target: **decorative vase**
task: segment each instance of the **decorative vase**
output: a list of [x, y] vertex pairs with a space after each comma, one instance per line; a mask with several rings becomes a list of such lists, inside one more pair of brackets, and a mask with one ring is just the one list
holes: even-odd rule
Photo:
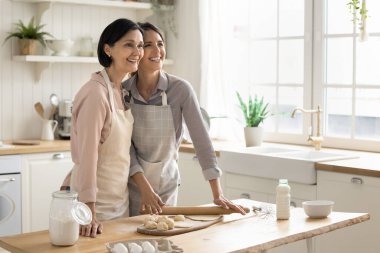
[[20, 51], [21, 55], [35, 55], [36, 53], [37, 41], [32, 39], [19, 39], [19, 41]]
[[262, 142], [263, 136], [263, 128], [259, 127], [245, 127], [244, 129], [244, 133], [245, 137], [246, 147], [256, 146], [260, 146]]

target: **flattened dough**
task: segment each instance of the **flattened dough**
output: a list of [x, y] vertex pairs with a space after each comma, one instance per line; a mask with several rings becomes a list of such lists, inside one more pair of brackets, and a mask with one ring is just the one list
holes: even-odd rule
[[193, 224], [191, 222], [181, 221], [176, 221], [174, 225], [175, 228], [188, 228], [193, 227]]

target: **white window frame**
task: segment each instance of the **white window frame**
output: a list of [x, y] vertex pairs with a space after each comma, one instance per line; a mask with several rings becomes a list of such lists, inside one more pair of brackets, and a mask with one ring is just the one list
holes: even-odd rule
[[[303, 108], [312, 108], [313, 103], [312, 100], [312, 82], [313, 72], [312, 74], [313, 66], [313, 4], [313, 0], [305, 0], [304, 35], [304, 69], [303, 98]], [[303, 114], [303, 125], [302, 134], [297, 134], [281, 133], [277, 132], [277, 123], [276, 126], [276, 132], [272, 132], [264, 133], [264, 140], [270, 142], [289, 143], [293, 144], [310, 145], [307, 143], [309, 128], [311, 124], [312, 118], [310, 114]], [[277, 84], [277, 89], [279, 86]], [[275, 100], [278, 101], [278, 98]]]
[[[314, 0], [313, 9], [314, 18], [313, 50], [313, 78], [312, 87], [313, 91], [312, 106], [314, 108], [321, 104], [323, 110], [325, 107], [324, 95], [325, 89], [325, 82], [324, 77], [325, 73], [324, 69], [325, 53], [324, 39], [325, 37], [324, 32], [326, 11], [325, 0], [322, 1], [318, 0]], [[362, 140], [352, 138], [355, 130], [355, 125], [353, 125], [351, 131], [350, 139], [344, 138], [329, 137], [324, 135], [324, 131], [321, 132], [324, 136], [324, 141], [322, 142], [322, 146], [326, 147], [346, 149], [368, 151], [380, 151], [380, 141]], [[354, 49], [353, 63], [355, 69], [356, 54], [355, 54], [357, 41], [354, 36], [353, 41], [353, 51]], [[340, 88], [347, 87], [354, 89], [356, 88], [354, 81], [353, 85], [339, 85]], [[355, 96], [353, 96], [352, 107], [353, 113], [355, 113]], [[325, 122], [324, 117], [322, 117], [321, 125], [325, 130]], [[316, 128], [316, 122], [312, 120], [313, 128]], [[355, 28], [353, 28], [353, 33], [356, 33]], [[331, 87], [334, 85], [329, 85], [326, 87]], [[354, 68], [353, 75], [355, 75], [355, 70]], [[327, 37], [335, 37], [331, 35]], [[354, 117], [354, 114], [351, 116]]]

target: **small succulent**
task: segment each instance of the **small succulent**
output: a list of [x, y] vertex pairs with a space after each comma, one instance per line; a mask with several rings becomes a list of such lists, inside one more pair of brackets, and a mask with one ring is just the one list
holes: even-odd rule
[[46, 46], [45, 41], [45, 37], [48, 36], [53, 37], [50, 33], [44, 32], [40, 30], [46, 25], [43, 25], [35, 23], [35, 21], [34, 17], [32, 17], [27, 26], [20, 20], [16, 23], [15, 22], [16, 28], [16, 32], [9, 32], [9, 35], [5, 38], [4, 43], [9, 39], [13, 37], [16, 37], [20, 39], [33, 39], [39, 41], [44, 47]]
[[244, 102], [239, 93], [240, 92], [236, 92], [240, 105], [240, 107], [244, 115], [245, 120], [247, 128], [248, 127], [256, 127], [266, 119], [269, 115], [268, 107], [269, 103], [264, 103], [264, 99], [263, 97], [259, 100], [256, 94], [254, 99], [253, 101], [251, 95], [249, 95], [248, 105]]

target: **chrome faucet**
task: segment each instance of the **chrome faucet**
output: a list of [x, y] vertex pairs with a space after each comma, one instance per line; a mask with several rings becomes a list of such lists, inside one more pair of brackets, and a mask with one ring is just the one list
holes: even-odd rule
[[323, 112], [318, 104], [317, 109], [315, 109], [307, 110], [302, 108], [296, 107], [293, 111], [291, 115], [292, 118], [294, 118], [297, 111], [300, 111], [304, 113], [317, 114], [317, 127], [316, 136], [312, 135], [312, 131], [309, 132], [309, 135], [307, 141], [312, 144], [315, 148], [316, 150], [320, 150], [321, 148], [321, 144], [323, 140], [323, 136], [321, 134], [321, 113]]

